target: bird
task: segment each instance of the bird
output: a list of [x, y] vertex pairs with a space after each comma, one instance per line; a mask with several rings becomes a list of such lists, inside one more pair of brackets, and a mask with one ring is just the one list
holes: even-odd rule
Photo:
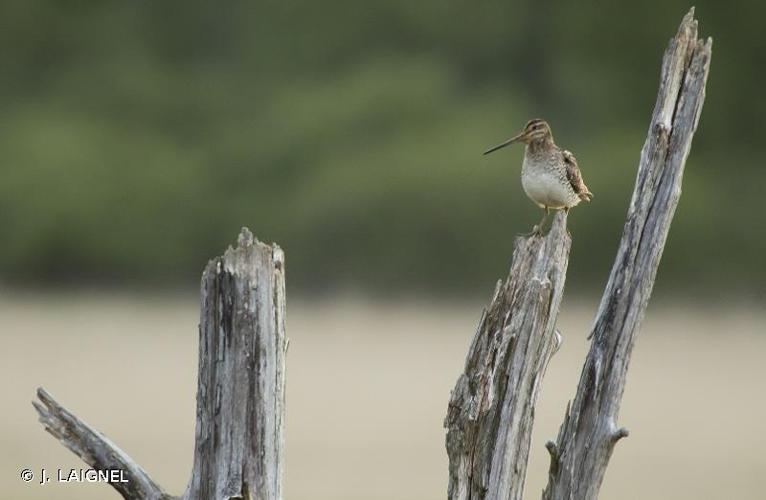
[[550, 126], [544, 119], [533, 119], [527, 122], [521, 133], [485, 151], [484, 156], [518, 142], [525, 143], [525, 151], [521, 173], [522, 186], [527, 196], [544, 211], [543, 217], [538, 225], [534, 226], [532, 234], [542, 235], [543, 225], [551, 209], [560, 209], [566, 211], [583, 201], [590, 202], [593, 196], [584, 181], [575, 157], [571, 152], [560, 148], [555, 144]]

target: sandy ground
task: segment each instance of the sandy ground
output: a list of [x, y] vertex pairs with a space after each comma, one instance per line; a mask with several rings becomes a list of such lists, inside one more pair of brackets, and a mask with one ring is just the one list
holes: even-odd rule
[[[345, 299], [318, 302], [294, 301], [289, 304], [288, 408], [286, 498], [312, 500], [443, 499], [446, 495], [446, 460], [442, 424], [449, 392], [459, 372], [479, 314], [478, 304], [428, 303], [378, 305]], [[189, 477], [193, 444], [196, 381], [197, 307], [195, 297], [146, 297], [94, 294], [23, 296], [6, 292], [0, 295], [0, 389], [3, 401], [0, 422], [0, 497], [12, 499], [92, 499], [119, 498], [107, 485], [24, 483], [18, 476], [25, 466], [34, 470], [82, 467], [82, 463], [43, 431], [30, 404], [36, 386], [45, 386], [60, 402], [114, 440], [171, 493], [181, 493]], [[761, 475], [766, 465], [764, 425], [766, 418], [766, 313], [753, 309], [681, 306], [661, 303], [651, 308], [633, 358], [620, 421], [632, 434], [618, 445], [607, 473], [601, 499], [766, 499]], [[565, 342], [549, 367], [538, 406], [526, 498], [538, 498], [546, 478], [548, 461], [543, 443], [556, 435], [568, 398], [572, 397], [587, 345], [585, 339], [596, 303], [565, 304], [559, 323]]]

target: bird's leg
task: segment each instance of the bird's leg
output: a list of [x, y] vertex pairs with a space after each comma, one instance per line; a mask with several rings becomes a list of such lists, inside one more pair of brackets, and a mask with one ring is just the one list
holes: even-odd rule
[[547, 207], [543, 207], [543, 216], [539, 224], [533, 227], [533, 229], [532, 234], [542, 236], [543, 234], [543, 227], [546, 219], [549, 213], [549, 208]]

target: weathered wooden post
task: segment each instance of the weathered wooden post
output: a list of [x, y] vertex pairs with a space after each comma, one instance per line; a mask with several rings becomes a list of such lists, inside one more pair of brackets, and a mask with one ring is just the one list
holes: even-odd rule
[[[713, 42], [698, 40], [693, 8], [684, 18], [663, 59], [660, 88], [649, 131], [641, 156], [636, 184], [617, 257], [591, 335], [594, 339], [584, 367], [575, 400], [569, 407], [557, 441], [545, 444], [551, 456], [548, 485], [543, 494], [545, 500], [595, 500], [614, 444], [628, 433], [615, 425], [634, 339], [649, 300], [664, 245], [680, 194], [683, 171], [702, 108]], [[567, 264], [569, 240], [565, 233], [565, 216], [559, 214], [550, 233], [543, 239], [534, 236], [517, 239], [510, 275], [503, 285], [499, 286], [487, 311], [483, 315], [468, 354], [465, 367], [451, 396], [445, 425], [448, 429], [446, 443], [449, 459], [449, 500], [518, 500], [522, 498], [537, 393], [548, 362], [560, 340], [555, 328]]]
[[194, 466], [187, 490], [180, 498], [168, 495], [129, 457], [112, 442], [60, 405], [44, 389], [38, 389], [39, 402], [33, 402], [45, 429], [96, 470], [122, 470], [128, 481], [110, 483], [127, 499], [146, 499], [223, 500], [235, 499], [280, 500], [282, 496], [282, 475], [284, 460], [284, 422], [285, 356], [287, 345], [284, 326], [285, 305], [284, 256], [278, 245], [267, 245], [255, 240], [249, 230], [242, 229], [236, 248], [230, 247], [223, 256], [210, 261], [204, 271], [201, 286], [201, 309], [199, 331], [199, 368]]
[[703, 105], [711, 55], [712, 39], [703, 40], [697, 39], [698, 29], [693, 7], [683, 19], [677, 34], [670, 42], [663, 59], [659, 91], [647, 138], [642, 150], [635, 187], [617, 254], [590, 336], [593, 340], [583, 368], [575, 399], [568, 408], [556, 442], [546, 444], [551, 456], [548, 485], [542, 495], [545, 500], [596, 499], [615, 443], [629, 434], [626, 429], [617, 427], [617, 419], [633, 345], [647, 307], [670, 226], [680, 195], [684, 168]]
[[448, 429], [446, 443], [449, 459], [449, 486], [448, 495], [450, 500], [486, 499], [521, 499], [523, 491], [536, 401], [547, 364], [562, 340], [555, 327], [562, 297], [571, 241], [566, 229], [566, 213], [557, 213], [547, 237], [531, 236], [517, 238], [510, 273], [505, 282], [498, 283], [493, 299], [483, 314], [466, 360], [464, 372], [459, 378], [450, 398], [445, 425]]

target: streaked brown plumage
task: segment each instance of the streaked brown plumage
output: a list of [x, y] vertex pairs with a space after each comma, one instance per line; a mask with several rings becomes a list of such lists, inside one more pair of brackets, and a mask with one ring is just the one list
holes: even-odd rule
[[555, 144], [550, 127], [544, 120], [535, 119], [528, 122], [521, 133], [502, 143], [487, 150], [484, 154], [488, 154], [516, 142], [522, 142], [526, 145], [521, 175], [523, 188], [528, 197], [544, 210], [543, 220], [533, 230], [540, 234], [549, 209], [561, 209], [566, 210], [577, 205], [582, 201], [590, 201], [593, 195], [586, 186], [574, 155], [569, 151], [561, 149]]

